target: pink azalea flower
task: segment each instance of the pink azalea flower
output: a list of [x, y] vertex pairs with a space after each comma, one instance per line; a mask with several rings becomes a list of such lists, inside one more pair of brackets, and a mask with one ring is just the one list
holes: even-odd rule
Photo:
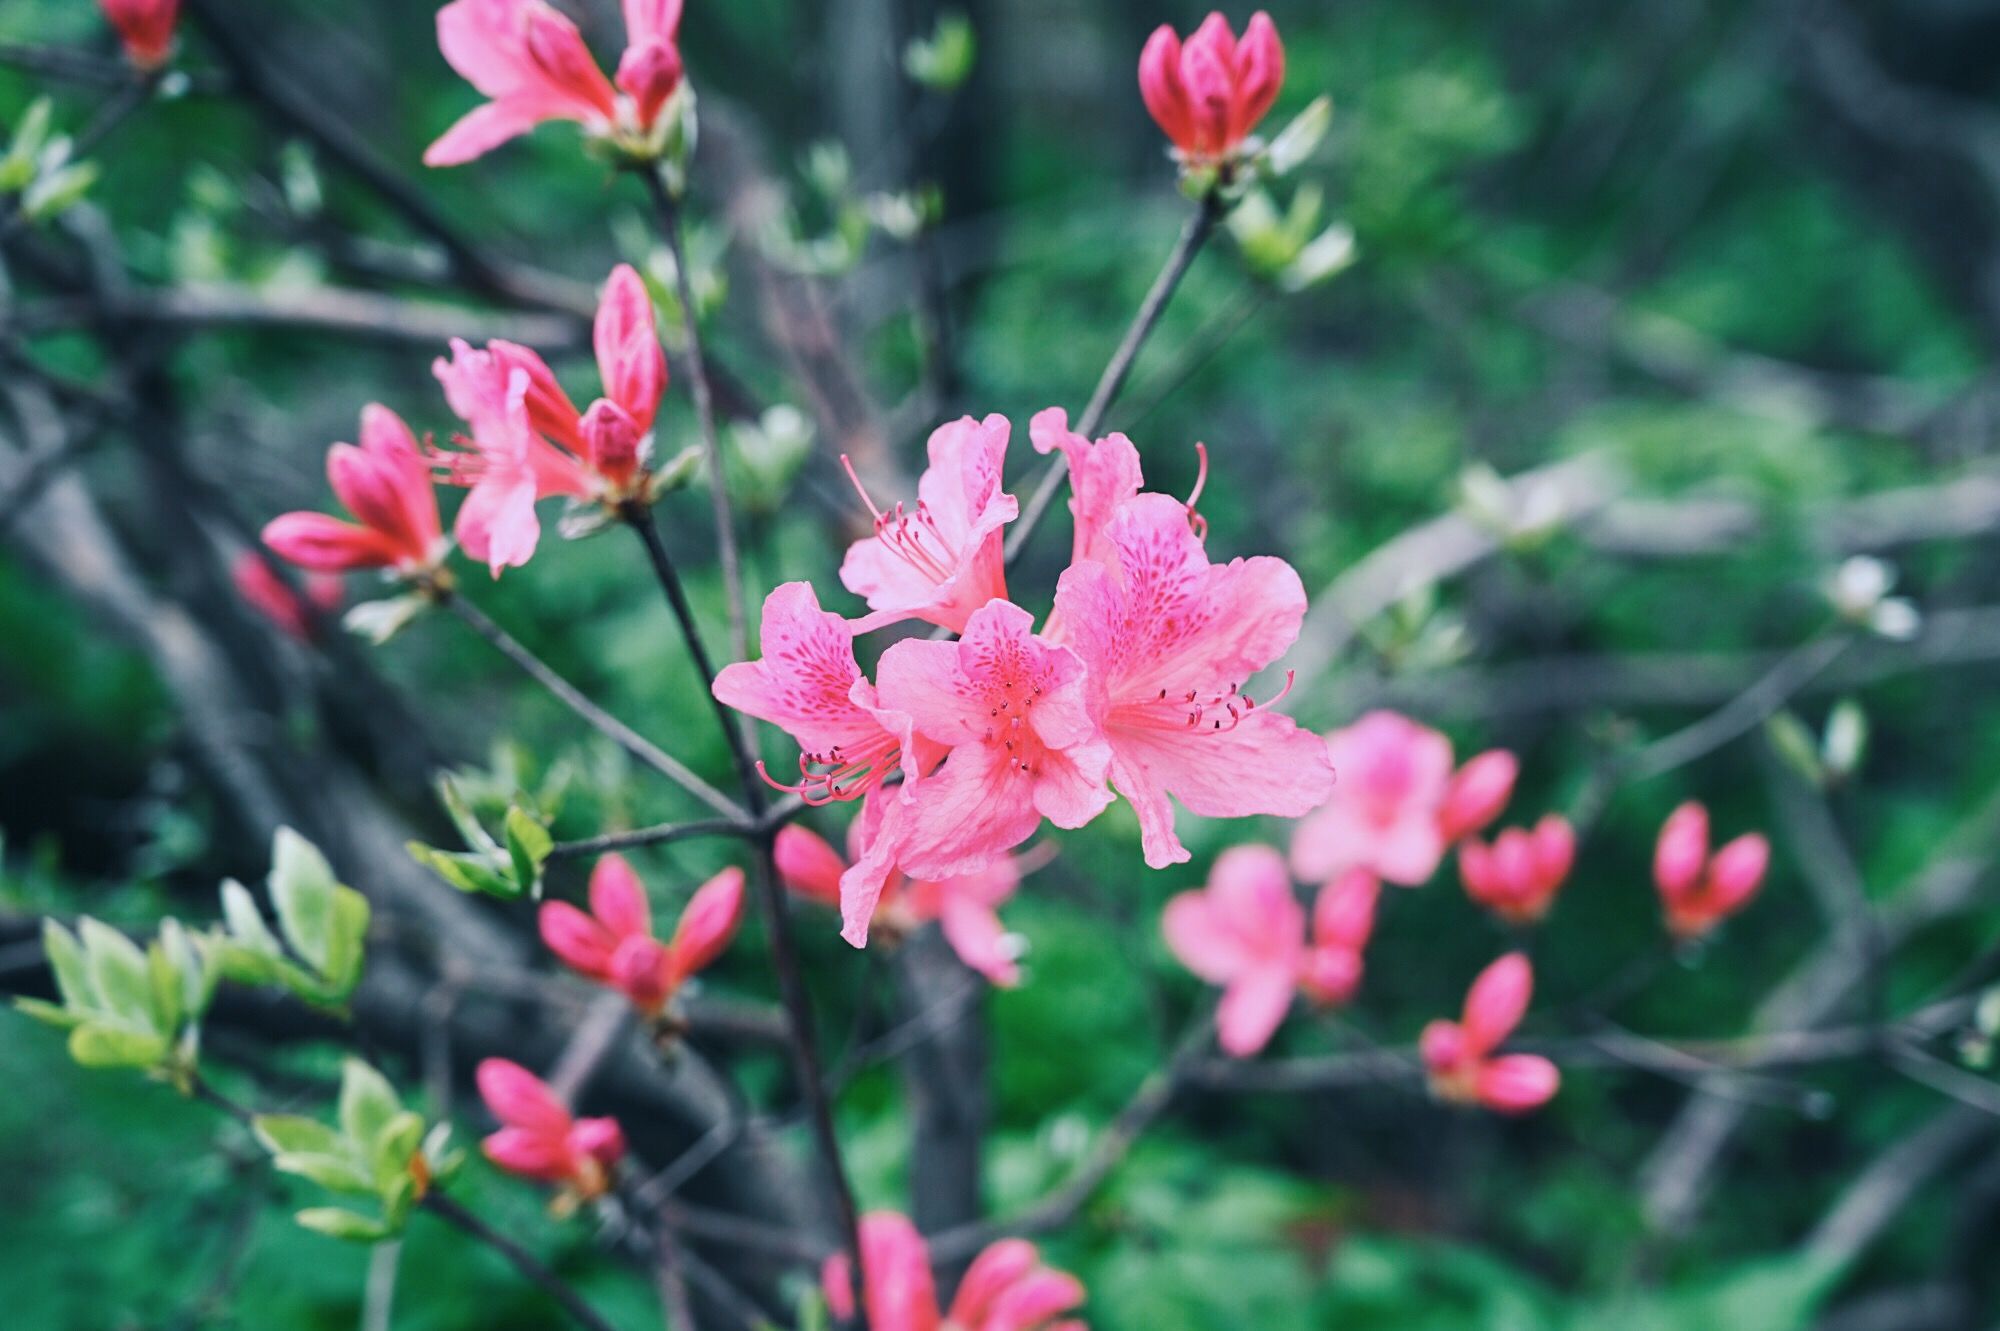
[[1532, 967], [1523, 953], [1511, 953], [1494, 962], [1473, 981], [1460, 1022], [1436, 1019], [1421, 1032], [1420, 1049], [1435, 1097], [1449, 1102], [1481, 1105], [1502, 1113], [1524, 1113], [1545, 1103], [1557, 1092], [1560, 1072], [1548, 1059], [1533, 1055], [1494, 1055], [1494, 1051], [1510, 1036], [1526, 1012], [1533, 988]]
[[1394, 712], [1377, 711], [1326, 737], [1337, 778], [1330, 801], [1295, 830], [1292, 846], [1292, 870], [1305, 881], [1323, 881], [1356, 866], [1404, 887], [1420, 885], [1434, 874], [1446, 848], [1457, 839], [1480, 829], [1497, 816], [1510, 794], [1517, 765], [1511, 755], [1498, 750], [1474, 758], [1454, 778], [1452, 745], [1446, 736]]
[[626, 995], [644, 1015], [657, 1016], [688, 979], [710, 965], [732, 939], [743, 913], [744, 874], [733, 866], [717, 874], [694, 893], [668, 942], [662, 943], [652, 933], [649, 904], [643, 886], [624, 858], [614, 854], [598, 860], [589, 883], [590, 913], [564, 902], [545, 902], [538, 920], [543, 941], [574, 970]]
[[180, 0], [99, 0], [102, 10], [117, 32], [132, 65], [142, 71], [156, 70], [167, 62], [172, 53]]
[[899, 503], [886, 512], [878, 508], [849, 468], [849, 474], [874, 520], [875, 534], [851, 544], [839, 574], [844, 585], [875, 612], [856, 622], [856, 633], [915, 618], [961, 633], [972, 614], [990, 601], [1006, 597], [1002, 528], [1019, 514], [1016, 498], [1001, 491], [1003, 465], [1012, 427], [1004, 416], [990, 415], [978, 422], [969, 416], [936, 429], [927, 443], [929, 464], [920, 479], [914, 512]]
[[579, 122], [592, 136], [608, 138], [635, 155], [657, 155], [666, 133], [662, 113], [683, 79], [683, 66], [677, 44], [682, 0], [623, 0], [628, 42], [614, 82], [606, 78], [574, 24], [543, 0], [455, 0], [438, 12], [437, 27], [440, 49], [450, 66], [489, 99], [453, 125], [425, 154], [425, 163], [436, 168], [468, 162], [549, 120]]
[[544, 1081], [514, 1062], [490, 1057], [479, 1064], [475, 1076], [483, 1100], [502, 1127], [482, 1141], [483, 1152], [497, 1167], [521, 1177], [560, 1185], [577, 1198], [587, 1200], [603, 1195], [611, 1185], [610, 1173], [624, 1153], [625, 1142], [618, 1124], [611, 1118], [575, 1119]]
[[230, 572], [233, 585], [245, 603], [286, 634], [304, 643], [314, 639], [320, 619], [338, 610], [345, 594], [344, 584], [336, 574], [310, 573], [304, 580], [303, 593], [296, 591], [277, 574], [263, 554], [246, 549], [233, 561]]
[[1656, 847], [1654, 874], [1669, 929], [1677, 939], [1690, 940], [1704, 936], [1724, 920], [1742, 910], [1761, 887], [1770, 861], [1770, 842], [1760, 834], [1743, 834], [1709, 855], [1709, 817], [1704, 805], [1691, 801], [1677, 808], [1663, 826]]
[[822, 1270], [822, 1287], [830, 1309], [843, 1323], [861, 1314], [866, 1331], [1085, 1331], [1081, 1322], [1063, 1318], [1083, 1302], [1086, 1294], [1076, 1278], [1042, 1264], [1036, 1247], [1022, 1239], [1005, 1239], [990, 1245], [972, 1261], [948, 1310], [941, 1315], [926, 1242], [906, 1216], [890, 1212], [874, 1212], [862, 1218], [860, 1231], [862, 1272], [861, 1309], [857, 1309], [849, 1260], [844, 1254], [827, 1260]]
[[1540, 820], [1533, 829], [1511, 828], [1501, 832], [1490, 846], [1476, 839], [1466, 839], [1459, 847], [1459, 868], [1469, 898], [1510, 924], [1535, 924], [1545, 916], [1573, 867], [1576, 846], [1574, 831], [1567, 820], [1553, 813]]
[[907, 780], [899, 798], [879, 802], [884, 820], [863, 857], [843, 879], [843, 937], [861, 947], [888, 873], [897, 866], [916, 878], [938, 881], [980, 871], [1033, 834], [1045, 817], [1061, 828], [1081, 827], [1103, 810], [1113, 797], [1103, 783], [1111, 755], [1085, 706], [1083, 662], [1074, 652], [1035, 636], [1028, 612], [998, 599], [972, 614], [959, 641], [905, 640], [886, 650], [878, 668], [877, 691], [881, 705], [908, 718], [914, 730], [949, 750], [944, 765], [915, 788]]
[[[1010, 988], [1020, 983], [1019, 942], [1002, 926], [997, 909], [1013, 897], [1023, 872], [1019, 857], [1006, 856], [975, 872], [939, 881], [913, 880], [896, 868], [887, 875], [871, 923], [876, 934], [898, 940], [934, 920], [959, 959], [997, 987]], [[814, 902], [839, 908], [841, 880], [851, 866], [849, 860], [816, 833], [794, 822], [780, 831], [774, 848], [778, 873], [786, 888]], [[857, 860], [864, 857], [872, 819], [862, 816], [849, 825], [850, 852]]]
[[1268, 846], [1250, 845], [1231, 848], [1216, 859], [1205, 889], [1179, 894], [1168, 903], [1161, 926], [1170, 950], [1198, 977], [1225, 990], [1217, 1014], [1218, 1041], [1226, 1054], [1250, 1058], [1268, 1044], [1301, 988], [1317, 1005], [1332, 1006], [1351, 1000], [1362, 975], [1362, 955], [1371, 934], [1380, 885], [1360, 870], [1322, 888], [1314, 908], [1311, 935], [1281, 854]]
[[1144, 494], [1121, 505], [1103, 531], [1106, 562], [1080, 561], [1062, 574], [1054, 602], [1064, 638], [1087, 666], [1091, 709], [1112, 752], [1110, 779], [1139, 815], [1147, 864], [1157, 868], [1189, 859], [1175, 832], [1171, 796], [1192, 813], [1207, 817], [1302, 816], [1327, 801], [1334, 779], [1325, 741], [1241, 693], [1244, 681], [1279, 657], [1296, 639], [1307, 605], [1297, 573], [1281, 559], [1260, 557], [1213, 566], [1189, 523], [1186, 505], [1165, 495]]
[[524, 346], [497, 340], [481, 351], [454, 339], [451, 360], [438, 359], [433, 367], [453, 410], [471, 429], [457, 441], [473, 451], [439, 452], [436, 457], [451, 482], [472, 487], [455, 528], [466, 553], [489, 564], [496, 577], [502, 568], [525, 564], [538, 545], [540, 528], [535, 502], [555, 495], [615, 504], [644, 494], [648, 441], [667, 382], [667, 362], [655, 328], [653, 307], [641, 277], [627, 264], [612, 272], [596, 315], [593, 343], [606, 395], [580, 414], [542, 357]]
[[717, 676], [713, 694], [725, 704], [786, 731], [801, 747], [799, 783], [778, 788], [794, 791], [813, 804], [852, 799], [877, 791], [890, 776], [904, 774], [900, 797], [908, 795], [941, 754], [940, 748], [911, 734], [909, 717], [883, 707], [855, 661], [852, 626], [841, 616], [821, 609], [811, 584], [793, 581], [776, 587], [764, 601], [760, 631], [763, 659], [727, 665]]
[[1284, 79], [1284, 50], [1269, 15], [1261, 11], [1252, 16], [1239, 43], [1226, 17], [1213, 12], [1184, 44], [1167, 24], [1157, 29], [1144, 47], [1139, 67], [1139, 85], [1148, 111], [1187, 161], [1199, 163], [1215, 162], [1233, 155], [1274, 104]]
[[363, 411], [359, 446], [338, 443], [328, 451], [328, 478], [337, 497], [359, 521], [359, 525], [316, 512], [292, 512], [276, 518], [263, 529], [262, 538], [267, 547], [286, 560], [311, 571], [336, 574], [363, 568], [391, 569], [408, 576], [434, 569], [445, 552], [431, 472], [408, 426], [388, 408], [372, 404]]

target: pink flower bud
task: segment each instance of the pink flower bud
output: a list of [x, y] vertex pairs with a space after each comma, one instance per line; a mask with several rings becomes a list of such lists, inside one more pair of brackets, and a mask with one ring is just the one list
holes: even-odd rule
[[658, 1015], [675, 988], [675, 978], [672, 972], [673, 959], [669, 948], [648, 935], [632, 935], [619, 941], [612, 952], [604, 979], [608, 985], [626, 996], [638, 1011], [649, 1016]]
[[642, 436], [632, 418], [617, 403], [601, 398], [592, 405], [582, 420], [582, 435], [586, 458], [592, 469], [617, 492], [629, 487], [639, 470], [639, 448]]
[[676, 984], [706, 968], [726, 947], [739, 925], [743, 910], [745, 877], [742, 870], [732, 866], [721, 871], [696, 891], [682, 915], [670, 945], [672, 977]]
[[1689, 802], [1677, 808], [1664, 823], [1658, 839], [1654, 859], [1655, 882], [1662, 896], [1670, 902], [1694, 893], [1708, 858], [1709, 821], [1706, 809], [1699, 803]]
[[592, 913], [613, 936], [621, 938], [636, 935], [649, 935], [651, 930], [650, 906], [643, 885], [624, 857], [615, 853], [602, 856], [594, 866], [589, 886]]
[[641, 436], [652, 428], [668, 381], [667, 361], [657, 333], [654, 308], [643, 280], [632, 266], [621, 264], [611, 272], [593, 326], [594, 349], [607, 396], [625, 410]]
[[502, 1123], [541, 1136], [564, 1137], [571, 1127], [571, 1115], [545, 1083], [517, 1063], [505, 1059], [490, 1058], [481, 1062], [476, 1069], [476, 1082], [482, 1098], [493, 1115]]
[[1155, 31], [1142, 52], [1139, 68], [1140, 89], [1149, 113], [1187, 160], [1199, 162], [1221, 161], [1236, 152], [1273, 106], [1284, 77], [1284, 53], [1274, 25], [1264, 12], [1253, 16], [1240, 43], [1223, 14], [1213, 12], [1184, 44], [1167, 25]]
[[172, 52], [180, 0], [99, 0], [107, 18], [117, 31], [131, 64], [143, 71], [155, 70], [166, 63]]
[[1419, 1050], [1423, 1062], [1434, 1077], [1448, 1075], [1466, 1058], [1466, 1042], [1463, 1029], [1459, 1024], [1448, 1020], [1438, 1019], [1427, 1024], [1420, 1035]]
[[594, 979], [605, 980], [609, 978], [612, 950], [615, 944], [605, 929], [593, 918], [567, 902], [551, 901], [543, 903], [538, 916], [539, 932], [546, 946], [571, 968]]
[[1770, 847], [1768, 840], [1760, 834], [1752, 833], [1742, 835], [1725, 844], [1713, 857], [1708, 870], [1708, 894], [1717, 916], [1732, 915], [1745, 906], [1761, 885], [1769, 865]]
[[792, 892], [829, 906], [837, 906], [840, 898], [839, 887], [841, 875], [847, 871], [848, 863], [825, 839], [798, 823], [789, 823], [776, 836], [774, 852], [777, 871], [783, 885]]
[[1533, 980], [1531, 965], [1524, 954], [1516, 952], [1505, 955], [1487, 967], [1475, 980], [1468, 993], [1463, 1016], [1463, 1024], [1468, 1050], [1479, 1057], [1489, 1053], [1511, 1034], [1526, 1012], [1532, 994]]
[[632, 97], [641, 133], [652, 131], [662, 109], [680, 86], [684, 72], [682, 57], [672, 42], [655, 41], [629, 47], [621, 59], [616, 78], [618, 87]]
[[303, 597], [284, 581], [272, 567], [265, 555], [246, 549], [231, 564], [231, 581], [244, 602], [282, 631], [301, 642], [310, 642], [316, 635], [319, 617], [337, 611], [344, 596], [344, 585], [337, 575], [316, 572], [305, 577]]
[[1454, 843], [1485, 828], [1498, 818], [1510, 799], [1519, 771], [1518, 759], [1509, 751], [1496, 749], [1479, 754], [1464, 764], [1452, 778], [1439, 813], [1439, 830], [1447, 843]]
[[607, 1169], [617, 1164], [625, 1152], [625, 1140], [619, 1124], [610, 1117], [597, 1117], [578, 1120], [569, 1135], [570, 1148], [578, 1155], [592, 1160]]
[[1508, 1114], [1524, 1113], [1539, 1107], [1553, 1097], [1559, 1088], [1560, 1074], [1555, 1065], [1546, 1058], [1523, 1054], [1506, 1056], [1491, 1060], [1479, 1072], [1476, 1083], [1476, 1094], [1480, 1103], [1497, 1112]]

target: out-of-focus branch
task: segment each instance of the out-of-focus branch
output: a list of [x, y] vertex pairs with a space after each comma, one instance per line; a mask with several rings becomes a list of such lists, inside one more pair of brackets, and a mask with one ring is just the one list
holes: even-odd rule
[[445, 601], [458, 617], [527, 675], [592, 726], [650, 768], [666, 777], [740, 827], [749, 828], [751, 815], [680, 762], [596, 704], [460, 595], [450, 594]]
[[558, 314], [494, 314], [443, 303], [328, 286], [282, 290], [265, 290], [220, 283], [193, 283], [166, 289], [125, 291], [109, 297], [50, 297], [20, 304], [6, 314], [5, 328], [28, 336], [107, 325], [148, 326], [187, 330], [262, 329], [317, 333], [395, 345], [439, 346], [456, 336], [482, 340], [501, 338], [552, 351], [584, 344], [589, 325], [580, 317]]

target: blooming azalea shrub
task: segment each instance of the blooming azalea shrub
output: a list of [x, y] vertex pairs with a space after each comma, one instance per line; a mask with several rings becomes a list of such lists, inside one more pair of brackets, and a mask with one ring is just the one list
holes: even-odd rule
[[[1842, 662], [1921, 632], [1885, 567], [1848, 565], [1827, 591], [1826, 626], [1689, 727], [1641, 742], [1624, 719], [1525, 724], [1502, 705], [1539, 681], [1458, 683], [1463, 635], [1431, 584], [1489, 558], [1527, 578], [1565, 556], [1556, 529], [1642, 546], [1600, 472], [1567, 458], [1537, 485], [1468, 473], [1458, 509], [1334, 576], [1269, 516], [1317, 501], [1314, 477], [1272, 478], [1223, 418], [1137, 408], [1130, 385], [1199, 256], [1233, 241], [1261, 309], [1357, 262], [1356, 240], [1304, 172], [1331, 112], [1322, 99], [1269, 129], [1287, 94], [1287, 51], [1268, 13], [1160, 24], [1138, 51], [1130, 119], [1156, 123], [1154, 186], [1183, 194], [1181, 231], [1086, 399], [1066, 367], [1083, 353], [1051, 314], [1029, 386], [957, 371], [949, 290], [918, 293], [916, 383], [902, 409], [842, 414], [883, 363], [830, 292], [871, 247], [905, 246], [922, 286], [946, 285], [940, 191], [862, 194], [856, 180], [910, 164], [808, 160], [821, 206], [784, 207], [700, 54], [681, 34], [730, 15], [648, 0], [588, 11], [543, 0], [452, 0], [437, 11], [428, 78], [448, 67], [485, 100], [393, 162], [247, 56], [246, 34], [211, 5], [103, 3], [123, 54], [99, 136], [196, 88], [257, 98], [316, 154], [382, 195], [422, 245], [351, 236], [297, 153], [273, 211], [358, 285], [294, 315], [320, 331], [362, 324], [417, 393], [357, 391], [359, 440], [325, 449], [326, 502], [273, 501], [241, 532], [206, 485], [161, 557], [221, 553], [220, 577], [133, 578], [99, 551], [53, 561], [141, 639], [188, 701], [190, 765], [271, 848], [267, 875], [150, 921], [53, 912], [28, 943], [40, 987], [18, 1000], [85, 1067], [140, 1075], [221, 1116], [236, 1174], [267, 1164], [309, 1195], [302, 1230], [369, 1246], [367, 1325], [389, 1325], [402, 1240], [418, 1225], [451, 1226], [571, 1325], [609, 1331], [627, 1322], [632, 1284], [668, 1326], [953, 1331], [1269, 1325], [1256, 1284], [1289, 1298], [1301, 1270], [1366, 1286], [1371, 1235], [1452, 1225], [1376, 1179], [1404, 1163], [1399, 1126], [1456, 1176], [1477, 1141], [1546, 1161], [1640, 1074], [1694, 1087], [1678, 1150], [1692, 1156], [1738, 1102], [1810, 1103], [1784, 1077], [1796, 1066], [1870, 1053], [1986, 1112], [1974, 1067], [2000, 1016], [1966, 979], [1929, 1005], [1836, 1026], [1830, 986], [1782, 989], [1743, 1032], [1699, 1030], [1627, 1001], [1696, 969], [1772, 955], [1734, 922], [1787, 907], [1770, 835], [1745, 829], [1714, 847], [1707, 803], [1687, 799], [1657, 831], [1650, 872], [1620, 845], [1626, 794], [1756, 732], [1767, 738], [1780, 841], [1836, 832], [1867, 724], [1837, 710], [1815, 735], [1784, 704]], [[476, 168], [493, 189], [525, 167], [529, 134], [552, 161], [584, 149], [603, 201], [531, 200], [621, 251], [505, 260], [433, 207], [413, 166]], [[0, 256], [45, 280], [75, 266], [10, 239], [66, 211], [49, 203], [71, 142], [0, 161]], [[911, 135], [964, 88], [977, 49], [968, 20], [948, 17], [905, 49]], [[133, 391], [59, 381], [54, 398], [172, 431], [175, 385], [131, 336]], [[133, 319], [273, 317], [291, 276], [258, 287], [126, 300]], [[1304, 1096], [1317, 1137], [1269, 1152], [1232, 1096]], [[155, 601], [179, 582], [229, 593], [227, 644]], [[495, 742], [484, 767], [423, 734], [432, 707], [475, 716]], [[1441, 83], [1399, 93], [1428, 109], [1431, 151], [1481, 118]], [[1821, 909], [1872, 909], [1839, 856], [1806, 848]], [[458, 632], [526, 683], [516, 696], [451, 655]], [[350, 1050], [339, 1062], [253, 1053], [271, 1032]], [[337, 761], [297, 738], [311, 714], [335, 744], [363, 735], [370, 762]], [[1477, 696], [1470, 708], [1403, 686], [1410, 660]], [[1854, 1261], [1835, 1225], [1799, 1283]], [[264, 457], [292, 495], [319, 494], [318, 470]], [[1369, 653], [1361, 687], [1334, 687], [1326, 657]], [[1191, 342], [1154, 407], [1219, 349]], [[198, 465], [162, 442], [147, 474], [180, 477]], [[1075, 996], [1116, 990], [1125, 1015], [1114, 1025]], [[75, 213], [33, 242], [92, 243]], [[1580, 1209], [1603, 1206], [1604, 1184], [1567, 1175]], [[1892, 915], [1841, 930], [1891, 947]], [[202, 271], [192, 228], [167, 266]], [[1530, 1297], [1505, 1322], [1558, 1327]], [[1325, 1182], [1367, 1155], [1348, 1199]], [[1426, 171], [1412, 146], [1378, 177]], [[1177, 1118], [1212, 1132], [1189, 1157]], [[236, 710], [272, 674], [252, 725]], [[1881, 516], [1827, 523], [1829, 543]], [[196, 858], [160, 870], [178, 894]]]

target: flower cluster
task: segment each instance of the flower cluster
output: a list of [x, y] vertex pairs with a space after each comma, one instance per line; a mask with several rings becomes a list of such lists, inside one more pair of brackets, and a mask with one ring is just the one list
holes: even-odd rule
[[589, 913], [565, 902], [547, 902], [541, 908], [538, 925], [545, 944], [576, 972], [623, 994], [647, 1017], [659, 1017], [684, 984], [716, 959], [733, 937], [743, 913], [744, 875], [740, 868], [727, 868], [703, 884], [690, 899], [670, 940], [663, 943], [653, 935], [650, 908], [643, 885], [625, 860], [616, 854], [600, 858], [589, 880]]
[[[795, 790], [812, 803], [860, 799], [870, 830], [840, 885], [844, 937], [860, 947], [892, 874], [935, 883], [984, 872], [1047, 821], [1065, 829], [1086, 825], [1122, 793], [1138, 814], [1146, 863], [1155, 868], [1185, 861], [1171, 800], [1200, 816], [1302, 815], [1324, 803], [1334, 784], [1326, 743], [1244, 692], [1245, 683], [1292, 645], [1307, 607], [1301, 580], [1285, 561], [1267, 556], [1213, 564], [1185, 501], [1144, 491], [1138, 450], [1121, 434], [1090, 442], [1070, 432], [1066, 415], [1054, 408], [1035, 417], [1030, 434], [1039, 452], [1063, 451], [1070, 463], [1076, 550], [1044, 625], [1007, 598], [1002, 534], [1019, 506], [1001, 487], [1011, 426], [999, 416], [948, 423], [932, 435], [915, 505], [869, 506], [875, 531], [848, 551], [841, 579], [873, 612], [852, 622], [823, 608], [809, 583], [783, 584], [763, 605], [761, 660], [728, 666], [714, 684], [719, 700], [788, 731], [803, 750]], [[888, 646], [871, 681], [855, 660], [855, 634], [914, 619], [959, 635], [956, 640], [906, 639]]]
[[683, 0], [622, 0], [628, 41], [614, 79], [607, 79], [573, 22], [544, 0], [454, 0], [438, 13], [437, 31], [440, 49], [450, 66], [489, 100], [456, 122], [425, 154], [425, 163], [435, 167], [467, 163], [548, 121], [570, 120], [636, 158], [658, 156], [671, 119], [664, 114], [683, 82], [684, 69], [677, 42]]
[[450, 448], [422, 447], [408, 425], [388, 408], [373, 404], [363, 412], [360, 447], [337, 443], [328, 455], [329, 480], [358, 525], [313, 512], [288, 512], [266, 526], [263, 540], [275, 553], [304, 568], [328, 573], [375, 567], [415, 580], [435, 572], [446, 553], [433, 479], [469, 489], [453, 523], [456, 540], [469, 556], [487, 564], [493, 574], [527, 563], [540, 543], [539, 501], [556, 496], [618, 512], [654, 499], [652, 432], [669, 377], [651, 300], [637, 271], [623, 264], [612, 272], [595, 318], [593, 344], [605, 394], [580, 412], [541, 356], [523, 345], [497, 340], [480, 349], [456, 339], [434, 368], [449, 407], [466, 427]]
[[1084, 1302], [1084, 1290], [1075, 1277], [1044, 1265], [1035, 1246], [1022, 1239], [1002, 1239], [983, 1250], [969, 1266], [947, 1311], [941, 1313], [927, 1243], [908, 1218], [894, 1212], [874, 1212], [863, 1217], [860, 1224], [861, 1293], [858, 1310], [850, 1260], [844, 1255], [827, 1260], [822, 1272], [822, 1287], [830, 1310], [844, 1323], [861, 1314], [868, 1331], [1086, 1331], [1082, 1322], [1066, 1316]]

